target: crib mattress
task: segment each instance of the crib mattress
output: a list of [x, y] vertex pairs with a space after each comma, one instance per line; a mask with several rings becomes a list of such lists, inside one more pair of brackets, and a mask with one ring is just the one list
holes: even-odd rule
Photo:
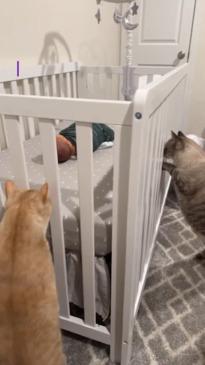
[[[107, 148], [105, 149], [100, 149], [94, 152], [94, 201], [95, 213], [94, 217], [95, 227], [95, 254], [98, 256], [103, 256], [111, 252], [112, 213], [112, 188], [113, 166], [113, 148]], [[78, 184], [78, 175], [76, 158], [73, 158], [65, 163], [59, 165], [61, 193], [62, 197], [62, 211], [65, 236], [65, 245], [67, 249], [74, 251], [79, 251], [80, 247], [80, 230]], [[41, 149], [40, 136], [34, 138], [24, 142], [26, 160], [30, 185], [32, 187], [37, 187], [45, 182], [43, 161]], [[12, 172], [11, 156], [9, 150], [5, 150], [0, 153], [0, 179], [3, 180], [15, 178]]]

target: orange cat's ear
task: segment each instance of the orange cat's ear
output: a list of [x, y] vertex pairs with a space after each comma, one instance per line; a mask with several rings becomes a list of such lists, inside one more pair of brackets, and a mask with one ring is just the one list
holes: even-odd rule
[[11, 196], [16, 189], [17, 189], [16, 186], [13, 181], [8, 180], [8, 181], [5, 182], [5, 193], [8, 200], [9, 196]]
[[48, 183], [44, 183], [46, 184], [43, 184], [40, 190], [40, 191], [42, 198], [43, 202], [46, 202], [48, 198]]

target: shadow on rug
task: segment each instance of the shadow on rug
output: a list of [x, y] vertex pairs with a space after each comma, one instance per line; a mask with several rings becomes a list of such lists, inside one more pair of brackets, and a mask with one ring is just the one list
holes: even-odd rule
[[[169, 194], [161, 223], [151, 264], [134, 330], [131, 365], [205, 365], [205, 250], [205, 244], [199, 240], [186, 223], [179, 209], [173, 194]], [[63, 338], [68, 364], [73, 365], [105, 365], [109, 364], [108, 348], [103, 345], [75, 336], [64, 333]]]

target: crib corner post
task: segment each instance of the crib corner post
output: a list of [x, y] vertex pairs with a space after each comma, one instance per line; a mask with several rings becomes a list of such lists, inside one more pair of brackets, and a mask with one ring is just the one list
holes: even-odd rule
[[117, 126], [115, 129], [114, 163], [113, 199], [113, 220], [112, 243], [112, 283], [111, 306], [111, 344], [110, 357], [113, 362], [121, 362], [122, 338], [123, 311], [124, 289], [125, 265], [126, 248], [125, 241], [126, 243], [127, 215], [128, 189], [129, 181], [129, 171], [130, 151], [132, 130], [132, 126]]

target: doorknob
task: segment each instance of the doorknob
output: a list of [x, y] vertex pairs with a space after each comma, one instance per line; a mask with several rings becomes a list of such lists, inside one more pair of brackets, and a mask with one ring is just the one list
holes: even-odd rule
[[184, 59], [186, 54], [184, 53], [186, 52], [180, 51], [179, 51], [177, 55], [177, 58], [180, 60]]

